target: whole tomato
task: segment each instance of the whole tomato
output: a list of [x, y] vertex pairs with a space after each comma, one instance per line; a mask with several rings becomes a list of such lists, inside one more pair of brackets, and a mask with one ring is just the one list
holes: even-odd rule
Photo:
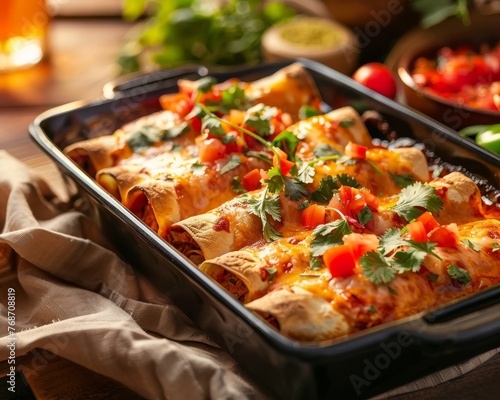
[[393, 74], [391, 70], [383, 64], [375, 62], [371, 62], [364, 65], [357, 69], [352, 76], [354, 80], [371, 89], [389, 98], [394, 99], [396, 95], [396, 82]]

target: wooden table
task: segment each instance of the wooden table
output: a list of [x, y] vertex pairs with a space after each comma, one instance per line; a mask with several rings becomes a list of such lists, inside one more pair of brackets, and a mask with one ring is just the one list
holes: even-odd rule
[[[51, 54], [49, 59], [41, 65], [29, 70], [10, 75], [0, 75], [0, 147], [43, 174], [57, 192], [61, 184], [56, 168], [28, 137], [27, 126], [40, 112], [54, 106], [80, 99], [95, 99], [100, 97], [103, 84], [115, 77], [117, 72], [115, 62], [117, 50], [130, 26], [117, 19], [61, 19], [53, 21], [51, 29]], [[28, 380], [36, 398], [42, 400], [68, 398], [70, 393], [72, 399], [92, 398], [97, 399], [128, 399], [141, 398], [119, 384], [59, 357], [54, 357], [38, 376]], [[500, 354], [481, 366], [462, 376], [446, 383], [396, 398], [401, 399], [496, 399], [500, 390]], [[0, 363], [0, 377], [5, 369], [5, 365]], [[27, 358], [35, 356], [30, 353]]]

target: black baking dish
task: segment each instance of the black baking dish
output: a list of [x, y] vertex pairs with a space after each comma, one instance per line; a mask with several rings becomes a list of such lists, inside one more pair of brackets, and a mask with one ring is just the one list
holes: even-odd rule
[[[211, 70], [198, 66], [189, 66], [150, 75], [143, 75], [106, 87], [112, 98], [89, 103], [73, 103], [50, 110], [40, 115], [30, 126], [30, 135], [56, 163], [67, 179], [70, 188], [77, 188], [88, 213], [113, 241], [121, 255], [161, 290], [168, 294], [192, 319], [235, 358], [256, 382], [268, 391], [273, 398], [366, 398], [461, 361], [500, 345], [500, 286], [494, 287], [470, 297], [438, 309], [378, 327], [325, 344], [306, 345], [287, 339], [250, 312], [202, 273], [94, 182], [62, 153], [62, 149], [71, 142], [110, 133], [125, 122], [161, 109], [157, 98], [160, 94], [176, 91], [177, 78], [196, 79], [209, 73], [220, 81], [233, 77], [250, 80], [269, 75], [291, 62], [284, 62], [236, 70]], [[335, 108], [349, 104], [359, 111], [372, 110], [379, 112], [400, 135], [422, 142], [444, 162], [464, 166], [467, 170], [500, 189], [500, 158], [468, 141], [446, 127], [357, 84], [347, 77], [320, 64], [306, 60], [299, 60], [314, 78], [326, 103]]]

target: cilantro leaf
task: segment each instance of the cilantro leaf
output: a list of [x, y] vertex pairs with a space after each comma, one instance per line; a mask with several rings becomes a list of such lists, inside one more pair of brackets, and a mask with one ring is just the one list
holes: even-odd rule
[[388, 171], [388, 173], [396, 185], [402, 188], [409, 186], [416, 182], [415, 178], [410, 174], [395, 174], [390, 171]]
[[266, 106], [263, 104], [259, 104], [249, 109], [243, 122], [247, 126], [254, 129], [261, 136], [267, 136], [272, 133], [272, 126], [270, 121], [276, 114], [278, 110], [274, 107]]
[[249, 151], [245, 153], [247, 157], [253, 157], [261, 160], [267, 163], [272, 165], [273, 163], [271, 159], [268, 155], [261, 153], [260, 153], [253, 151]]
[[207, 129], [210, 133], [211, 135], [216, 137], [220, 137], [225, 136], [226, 132], [222, 126], [221, 121], [218, 119], [210, 115], [205, 115], [202, 120], [202, 124], [201, 128], [202, 132]]
[[221, 175], [226, 173], [233, 169], [234, 169], [241, 165], [241, 158], [235, 155], [233, 155], [225, 165], [221, 168], [220, 173]]
[[464, 269], [459, 267], [455, 264], [452, 264], [448, 266], [447, 271], [449, 276], [457, 281], [461, 284], [464, 285], [468, 284], [472, 280], [468, 272]]
[[320, 144], [313, 149], [313, 154], [314, 154], [316, 158], [320, 158], [325, 157], [337, 155], [339, 156], [343, 155], [341, 154], [343, 153], [333, 147], [325, 143], [321, 144]]
[[467, 246], [474, 250], [474, 251], [479, 252], [480, 252], [481, 248], [480, 247], [476, 245], [468, 239], [463, 239], [462, 242], [463, 243]]
[[248, 208], [250, 212], [260, 218], [263, 226], [264, 239], [269, 242], [275, 240], [276, 240], [283, 235], [273, 227], [269, 218], [275, 221], [281, 221], [281, 213], [279, 195], [276, 194], [268, 195], [268, 187], [256, 198], [247, 199], [249, 207]]
[[311, 270], [320, 270], [322, 267], [321, 261], [316, 257], [312, 257], [311, 255], [310, 259], [310, 263], [309, 268]]
[[432, 274], [432, 273], [427, 275], [430, 281], [434, 283], [435, 282], [436, 282], [439, 277], [440, 276], [436, 274]]
[[401, 231], [397, 228], [391, 228], [384, 233], [384, 234], [380, 239], [379, 245], [383, 254], [386, 255], [393, 251], [397, 248], [402, 246], [406, 244], [405, 240], [401, 236]]
[[268, 267], [270, 268], [266, 268], [266, 270], [269, 274], [269, 278], [268, 281], [270, 283], [272, 283], [277, 272], [277, 269], [273, 267]]
[[321, 115], [321, 111], [315, 108], [308, 105], [304, 105], [302, 106], [301, 106], [298, 112], [299, 119], [303, 120], [306, 119], [319, 115]]
[[320, 225], [314, 230], [312, 234], [314, 238], [311, 242], [311, 254], [314, 256], [322, 256], [326, 250], [333, 246], [342, 244], [342, 237], [347, 234], [351, 233], [351, 230], [346, 220], [342, 219], [342, 218], [326, 224]]
[[493, 242], [492, 245], [492, 252], [496, 252], [500, 250], [500, 244], [495, 242]]
[[196, 162], [192, 164], [192, 166], [193, 174], [196, 176], [200, 176], [204, 175], [206, 170], [206, 166], [203, 164]]
[[367, 223], [373, 219], [373, 214], [369, 206], [366, 205], [357, 215], [357, 219], [362, 226], [365, 226], [366, 224]]
[[297, 180], [298, 179], [292, 178], [284, 177], [284, 195], [289, 197], [293, 201], [297, 201], [301, 199], [308, 196], [308, 193], [304, 183]]
[[272, 145], [277, 147], [283, 150], [288, 156], [291, 161], [296, 161], [296, 157], [295, 155], [297, 147], [299, 143], [298, 137], [294, 135], [291, 131], [285, 130], [278, 135], [272, 140]]
[[164, 141], [178, 137], [189, 130], [189, 124], [186, 122], [174, 126], [168, 129], [163, 129], [153, 125], [145, 125], [141, 126], [135, 131], [134, 131], [127, 137], [126, 142], [134, 152], [140, 152], [145, 150], [156, 142]]
[[232, 181], [231, 182], [231, 186], [234, 192], [237, 193], [243, 193], [247, 192], [246, 190], [238, 179], [238, 177], [234, 177]]
[[433, 256], [439, 260], [441, 260], [441, 259], [437, 254], [432, 251], [436, 248], [436, 243], [430, 242], [419, 242], [412, 240], [405, 240], [411, 247], [414, 251], [416, 250]]
[[311, 183], [314, 181], [315, 169], [308, 164], [308, 163], [304, 162], [300, 159], [298, 163], [299, 164], [299, 168], [297, 174], [297, 178], [302, 182], [306, 184]]
[[239, 87], [238, 83], [233, 83], [230, 87], [226, 89], [221, 92], [221, 96], [222, 102], [224, 106], [221, 111], [226, 114], [228, 113], [230, 109], [247, 110], [250, 104], [250, 100], [246, 98], [245, 93], [243, 89]]
[[390, 208], [400, 216], [408, 221], [414, 220], [426, 210], [432, 213], [440, 211], [443, 206], [443, 202], [440, 197], [436, 195], [436, 190], [431, 186], [417, 182], [402, 189], [400, 193], [399, 199], [395, 205]]
[[210, 76], [205, 77], [201, 78], [194, 82], [196, 90], [199, 92], [204, 93], [209, 93], [217, 82], [215, 78]]
[[284, 180], [284, 176], [281, 173], [278, 167], [271, 167], [267, 172], [269, 179], [268, 179], [264, 182], [267, 183], [269, 192], [274, 193], [278, 193], [284, 190], [285, 184]]
[[339, 122], [339, 126], [341, 126], [343, 128], [347, 128], [354, 125], [355, 124], [355, 120], [353, 119], [347, 119]]
[[331, 176], [329, 175], [321, 179], [318, 189], [311, 194], [311, 199], [321, 204], [328, 204], [331, 200], [335, 192], [339, 187], [337, 181]]
[[403, 273], [407, 271], [418, 272], [420, 269], [421, 265], [427, 254], [425, 252], [414, 249], [406, 251], [400, 251], [396, 252], [393, 258], [391, 259], [390, 264], [394, 269], [397, 273]]
[[361, 188], [361, 184], [353, 177], [345, 173], [336, 175], [336, 178], [341, 185], [356, 188]]
[[362, 267], [362, 270], [365, 276], [372, 282], [376, 284], [388, 283], [393, 279], [395, 275], [395, 271], [388, 263], [385, 257], [383, 257], [379, 252], [371, 251], [365, 254], [360, 258], [359, 262]]

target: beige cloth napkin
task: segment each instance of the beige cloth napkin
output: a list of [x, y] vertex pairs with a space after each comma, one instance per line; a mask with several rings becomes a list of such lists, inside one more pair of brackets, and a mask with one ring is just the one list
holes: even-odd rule
[[[129, 266], [118, 258], [105, 238], [85, 216], [58, 200], [45, 181], [6, 153], [0, 150], [0, 280], [0, 360], [6, 360], [9, 355], [8, 343], [11, 339], [7, 333], [7, 289], [15, 288], [15, 308], [16, 354], [22, 355], [35, 348], [44, 349], [118, 381], [148, 399], [240, 399], [265, 397], [243, 374], [233, 359], [218, 347], [173, 304]], [[499, 350], [494, 350], [463, 364], [445, 370], [395, 390], [390, 394], [399, 394], [435, 385], [464, 373], [493, 356]], [[26, 374], [44, 372], [27, 365], [24, 370]]]
[[[148, 399], [239, 399], [264, 397], [243, 375], [234, 360], [218, 347], [177, 308], [114, 254], [105, 238], [84, 215], [59, 202], [47, 184], [33, 172], [4, 152], [0, 151], [0, 269], [0, 361], [9, 358], [7, 319], [7, 292], [9, 287], [15, 289], [15, 309], [16, 355], [22, 355], [35, 348], [45, 349], [92, 370], [116, 380]], [[25, 374], [44, 372], [25, 364]]]

